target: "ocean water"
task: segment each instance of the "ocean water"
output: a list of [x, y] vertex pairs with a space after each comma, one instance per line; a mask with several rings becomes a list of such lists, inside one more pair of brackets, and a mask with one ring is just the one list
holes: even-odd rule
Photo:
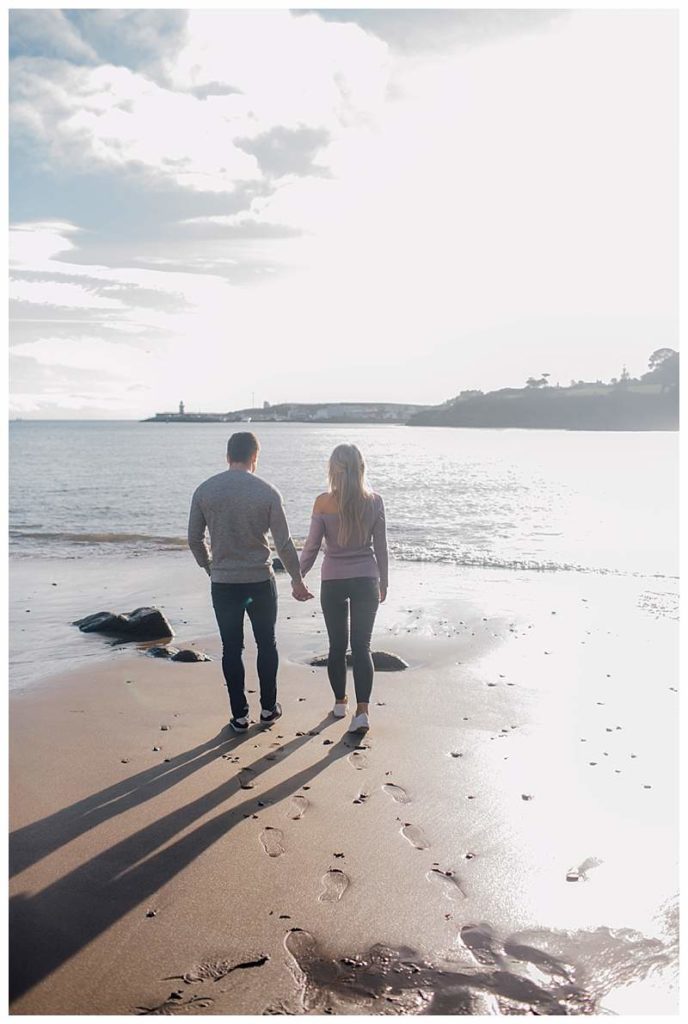
[[[664, 432], [586, 432], [428, 428], [381, 425], [252, 424], [262, 446], [258, 472], [281, 490], [296, 543], [306, 536], [314, 496], [325, 488], [327, 459], [334, 445], [346, 440], [358, 444], [367, 459], [370, 482], [385, 498], [391, 554], [397, 559], [505, 569], [629, 574], [652, 578], [675, 579], [678, 575], [678, 435]], [[117, 422], [55, 422], [21, 421], [10, 423], [10, 552], [13, 557], [37, 556], [43, 559], [75, 559], [109, 555], [123, 556], [184, 547], [188, 509], [193, 489], [206, 477], [225, 468], [224, 452], [232, 425]]]

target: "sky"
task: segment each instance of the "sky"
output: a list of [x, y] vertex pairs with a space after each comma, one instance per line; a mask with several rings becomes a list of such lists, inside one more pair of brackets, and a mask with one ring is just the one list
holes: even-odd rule
[[649, 353], [662, 346], [677, 348], [677, 15], [676, 11], [314, 10], [17, 9], [10, 16], [10, 416], [41, 418], [139, 418], [186, 403], [187, 410], [222, 412], [267, 402], [376, 401], [436, 404], [470, 388], [522, 387], [527, 377], [549, 372], [551, 381], [592, 380], [645, 372]]

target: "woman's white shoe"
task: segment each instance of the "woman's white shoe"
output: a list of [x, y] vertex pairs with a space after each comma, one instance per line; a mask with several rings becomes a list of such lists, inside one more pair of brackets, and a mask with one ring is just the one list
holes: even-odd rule
[[363, 713], [353, 716], [348, 732], [353, 733], [363, 733], [369, 731], [369, 719], [367, 713]]
[[333, 713], [334, 717], [338, 718], [342, 718], [346, 717], [347, 711], [347, 702], [346, 701], [342, 702], [335, 702], [333, 709]]

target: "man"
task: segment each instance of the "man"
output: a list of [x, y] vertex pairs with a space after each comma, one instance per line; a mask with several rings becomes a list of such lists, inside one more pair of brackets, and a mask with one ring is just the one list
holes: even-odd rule
[[[238, 733], [249, 729], [249, 709], [244, 686], [245, 675], [242, 654], [244, 643], [244, 613], [249, 615], [257, 647], [257, 663], [261, 700], [260, 723], [269, 724], [281, 717], [282, 709], [276, 698], [278, 655], [275, 638], [277, 607], [277, 590], [267, 535], [269, 530], [282, 562], [292, 581], [292, 594], [299, 601], [314, 597], [303, 582], [297, 553], [290, 536], [280, 493], [271, 485], [255, 475], [260, 445], [254, 434], [243, 432], [231, 435], [227, 448], [228, 469], [208, 479], [197, 488], [192, 499], [188, 529], [188, 544], [198, 563], [210, 575], [212, 601], [223, 644], [222, 666], [228, 690], [231, 708], [230, 726]], [[210, 536], [210, 550], [205, 541], [206, 526]]]

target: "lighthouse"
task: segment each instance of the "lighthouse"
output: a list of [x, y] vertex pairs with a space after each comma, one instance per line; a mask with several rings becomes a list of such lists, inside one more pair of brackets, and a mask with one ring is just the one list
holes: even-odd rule
[[185, 413], [185, 409], [184, 402], [180, 400], [179, 407], [179, 415], [184, 417]]

